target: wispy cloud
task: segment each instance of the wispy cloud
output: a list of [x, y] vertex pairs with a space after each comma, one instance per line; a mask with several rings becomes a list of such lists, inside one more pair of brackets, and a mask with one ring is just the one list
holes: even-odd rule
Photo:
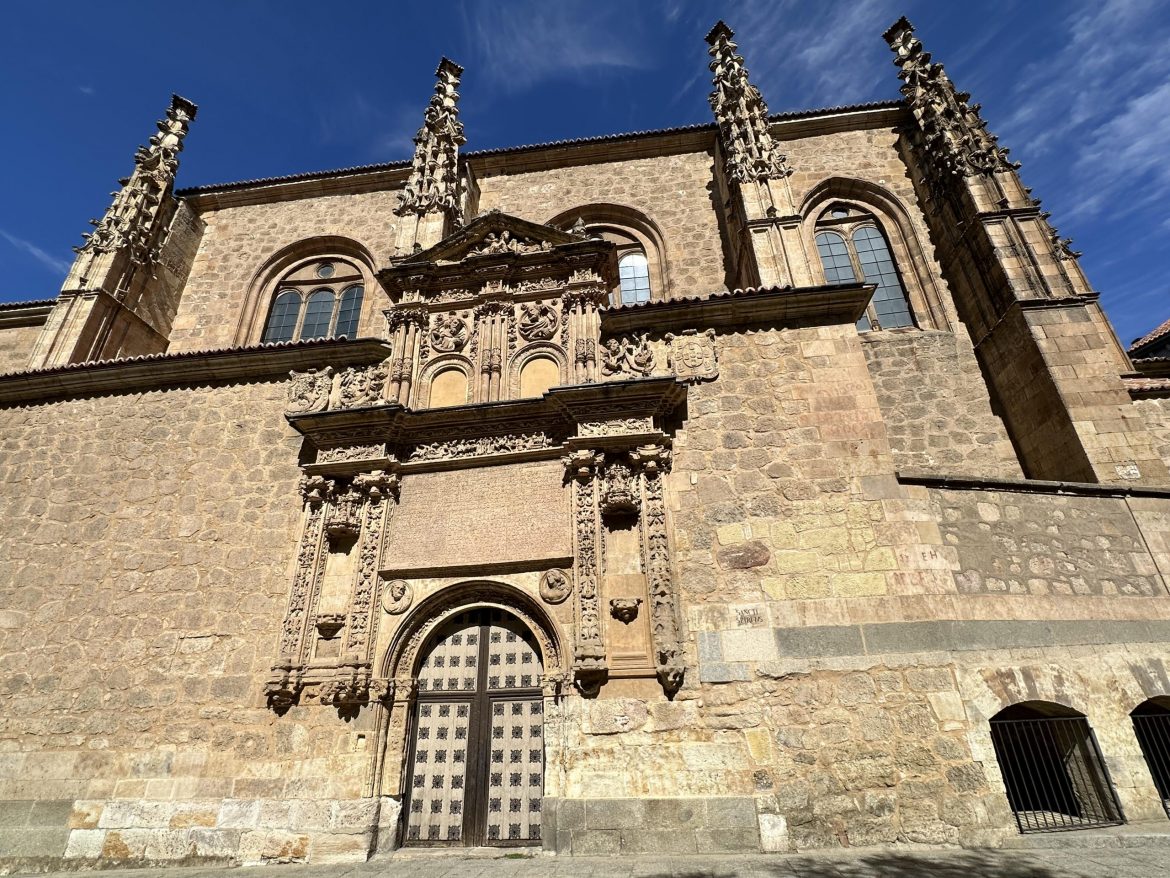
[[0, 236], [14, 248], [26, 254], [56, 274], [61, 275], [67, 274], [71, 267], [71, 262], [56, 257], [29, 241], [11, 234], [0, 228]]
[[[1134, 201], [1121, 197], [1128, 189], [1136, 197], [1162, 197], [1170, 185], [1170, 171], [1164, 163], [1165, 147], [1170, 129], [1170, 54], [1165, 51], [1170, 29], [1163, 7], [1156, 0], [1094, 0], [1069, 11], [1059, 49], [1021, 71], [1012, 97], [1016, 109], [999, 128], [1008, 143], [1026, 144], [1032, 158], [1071, 149], [1059, 157], [1093, 183], [1060, 205], [1063, 215], [1097, 214], [1111, 204], [1131, 211]], [[1158, 185], [1157, 193], [1145, 187], [1152, 181]]]
[[96, 89], [91, 86], [78, 86], [78, 91], [83, 94], [87, 96], [92, 96], [96, 94]]
[[547, 1], [467, 4], [462, 10], [468, 41], [476, 55], [477, 67], [499, 89], [515, 92], [525, 90], [540, 82], [554, 78], [577, 77], [608, 69], [645, 67], [647, 48], [638, 37], [636, 22], [621, 17], [616, 7], [603, 7], [580, 0]]
[[872, 0], [855, 0], [851, 2], [807, 4], [793, 0], [751, 0], [737, 8], [727, 23], [733, 28], [752, 75], [773, 109], [805, 108], [870, 100], [881, 93], [892, 92], [896, 81], [890, 72], [888, 52], [878, 37], [897, 16], [890, 11], [890, 4]]

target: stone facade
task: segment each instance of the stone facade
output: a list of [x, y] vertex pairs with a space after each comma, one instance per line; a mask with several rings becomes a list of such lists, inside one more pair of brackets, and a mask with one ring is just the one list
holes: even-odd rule
[[[424, 842], [538, 844], [561, 854], [788, 850], [881, 844], [1001, 845], [1021, 824], [992, 723], [1023, 707], [1091, 725], [1102, 757], [1098, 785], [1128, 820], [1165, 817], [1130, 715], [1141, 704], [1170, 705], [1170, 427], [1170, 382], [1155, 360], [1128, 361], [1075, 262], [977, 116], [902, 20], [887, 34], [903, 74], [903, 102], [770, 117], [725, 24], [710, 33], [713, 124], [484, 153], [462, 152], [457, 65], [444, 59], [412, 162], [251, 183], [172, 189], [193, 104], [177, 98], [55, 300], [0, 307], [0, 573], [0, 868], [162, 863], [352, 862]], [[630, 254], [644, 258], [647, 290], [626, 286]], [[892, 271], [862, 259], [861, 240], [880, 241]], [[891, 294], [908, 316], [897, 329], [881, 326]]]

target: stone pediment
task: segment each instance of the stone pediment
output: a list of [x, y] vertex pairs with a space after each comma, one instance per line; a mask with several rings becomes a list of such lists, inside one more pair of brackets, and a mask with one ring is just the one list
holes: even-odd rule
[[458, 263], [470, 258], [511, 257], [551, 252], [555, 247], [579, 243], [587, 239], [583, 236], [493, 210], [478, 217], [456, 232], [432, 247], [413, 255], [407, 262]]
[[512, 286], [540, 281], [565, 282], [572, 276], [592, 275], [608, 289], [616, 284], [617, 268], [614, 244], [609, 242], [526, 220], [497, 211], [489, 211], [435, 245], [396, 262], [378, 274], [393, 301], [406, 301], [471, 298], [486, 286], [504, 284]]

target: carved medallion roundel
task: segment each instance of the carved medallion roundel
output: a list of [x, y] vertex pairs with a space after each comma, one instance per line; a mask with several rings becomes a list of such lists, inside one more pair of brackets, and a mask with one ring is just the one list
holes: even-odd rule
[[566, 600], [572, 590], [571, 582], [565, 573], [558, 569], [549, 569], [541, 577], [539, 589], [541, 597], [549, 604], [558, 604]]
[[384, 610], [388, 613], [396, 615], [403, 613], [408, 609], [412, 602], [413, 596], [413, 590], [409, 583], [401, 579], [395, 579], [384, 582], [382, 594], [382, 603]]

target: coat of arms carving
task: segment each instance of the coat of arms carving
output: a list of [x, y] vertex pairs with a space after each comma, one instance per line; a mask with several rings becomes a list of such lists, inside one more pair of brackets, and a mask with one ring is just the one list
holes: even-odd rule
[[671, 333], [666, 334], [665, 338], [668, 344], [668, 365], [678, 378], [692, 382], [715, 379], [718, 375], [718, 361], [714, 328], [701, 333], [696, 330], [688, 330], [678, 335]]

